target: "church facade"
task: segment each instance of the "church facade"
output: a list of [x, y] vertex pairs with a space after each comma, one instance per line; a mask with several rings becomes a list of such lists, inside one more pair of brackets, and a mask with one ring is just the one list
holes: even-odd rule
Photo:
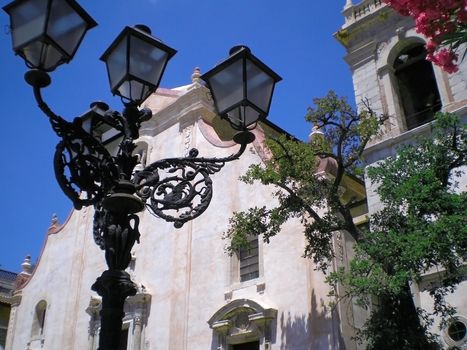
[[[272, 188], [245, 184], [237, 180], [251, 164], [260, 162], [269, 156], [262, 142], [266, 136], [283, 132], [270, 123], [262, 123], [255, 131], [256, 138], [239, 160], [227, 164], [213, 179], [214, 194], [210, 206], [203, 215], [177, 229], [173, 225], [146, 212], [140, 214], [141, 244], [135, 246], [128, 271], [138, 286], [138, 293], [126, 300], [121, 349], [144, 350], [296, 350], [313, 349], [352, 350], [361, 348], [352, 338], [355, 329], [365, 321], [366, 312], [353, 305], [341, 303], [335, 310], [329, 309], [329, 288], [322, 273], [314, 270], [313, 261], [302, 258], [305, 241], [299, 221], [290, 220], [281, 233], [266, 245], [260, 238], [252, 240], [250, 248], [231, 257], [224, 252], [225, 241], [222, 237], [232, 213], [273, 202]], [[369, 165], [394, 153], [396, 145], [427, 131], [434, 112], [445, 109], [467, 116], [467, 62], [462, 62], [459, 73], [447, 75], [422, 59], [424, 39], [413, 30], [413, 22], [396, 14], [378, 0], [365, 0], [355, 4], [348, 0], [343, 11], [345, 23], [335, 36], [347, 49], [346, 60], [352, 71], [356, 100], [368, 99], [375, 111], [388, 116], [381, 138], [370, 144], [365, 154]], [[53, 218], [38, 262], [33, 270], [28, 259], [23, 264], [13, 299], [6, 350], [34, 349], [98, 349], [100, 298], [89, 288], [106, 267], [103, 253], [95, 243], [93, 236], [93, 208], [72, 212], [63, 224]], [[187, 155], [192, 148], [198, 148], [200, 156], [225, 157], [236, 152], [239, 146], [234, 143], [228, 129], [214, 112], [209, 91], [199, 82], [199, 72], [195, 70], [190, 85], [170, 90], [160, 89], [145, 102], [153, 114], [151, 120], [143, 124], [136, 151], [142, 166], [164, 158]], [[381, 208], [372, 186], [348, 179], [346, 191], [349, 196], [367, 197], [369, 214]], [[344, 232], [335, 235], [336, 259], [333, 266], [345, 266], [352, 255], [352, 242]], [[460, 323], [467, 325], [466, 283], [451, 298], [458, 310]], [[430, 302], [426, 286], [422, 283], [413, 287], [418, 305], [429, 308]], [[446, 329], [442, 335], [446, 347], [463, 345], [467, 338], [453, 340]], [[422, 88], [411, 86], [413, 75], [424, 78]], [[426, 276], [426, 282], [435, 277], [434, 273]], [[362, 215], [354, 219], [364, 221], [366, 216]]]
[[[246, 349], [264, 350], [285, 349], [336, 349], [345, 348], [338, 314], [329, 311], [328, 287], [321, 272], [315, 271], [311, 260], [302, 258], [305, 242], [299, 222], [291, 220], [282, 233], [268, 245], [256, 237], [251, 243], [251, 247], [232, 256], [225, 253], [226, 242], [222, 237], [233, 212], [273, 202], [272, 188], [259, 185], [247, 185], [238, 180], [251, 164], [260, 162], [268, 155], [263, 143], [264, 137], [282, 131], [270, 123], [262, 123], [255, 131], [256, 138], [239, 160], [227, 163], [221, 171], [212, 177], [214, 192], [209, 208], [199, 217], [178, 228], [146, 211], [140, 214], [141, 244], [136, 244], [128, 271], [139, 288], [137, 294], [127, 299], [122, 334], [122, 349], [191, 349], [231, 350]], [[10, 322], [13, 330], [9, 335], [7, 349], [98, 349], [100, 297], [89, 288], [106, 268], [104, 255], [93, 240], [93, 209], [89, 207], [71, 213], [65, 222], [61, 224], [54, 218], [38, 262], [33, 272], [26, 261], [17, 288]], [[143, 124], [135, 152], [140, 155], [141, 166], [176, 155], [187, 155], [191, 148], [198, 148], [200, 156], [224, 157], [236, 153], [239, 146], [232, 141], [233, 134], [214, 112], [209, 92], [199, 81], [199, 72], [195, 71], [192, 84], [172, 90], [160, 89], [144, 103], [154, 112], [151, 120]], [[360, 197], [364, 196], [364, 184], [357, 181], [350, 184]]]

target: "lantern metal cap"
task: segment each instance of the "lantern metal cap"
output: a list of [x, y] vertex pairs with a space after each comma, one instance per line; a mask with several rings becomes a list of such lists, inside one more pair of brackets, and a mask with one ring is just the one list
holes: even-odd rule
[[147, 26], [143, 24], [138, 24], [133, 27], [141, 31], [142, 31], [147, 34], [150, 35], [152, 34], [151, 29]]
[[168, 60], [178, 52], [176, 50], [165, 44], [159, 39], [153, 36], [152, 36], [150, 28], [147, 25], [139, 24], [132, 27], [126, 26], [102, 55], [100, 58], [100, 60], [105, 62], [108, 57], [115, 47], [128, 32], [132, 32], [132, 34], [141, 39], [150, 43], [152, 43], [159, 47], [168, 53]]
[[251, 51], [249, 47], [244, 45], [237, 45], [233, 47], [229, 50], [229, 55], [232, 55], [239, 51], [243, 49], [244, 50], [249, 51], [247, 52], [251, 53]]

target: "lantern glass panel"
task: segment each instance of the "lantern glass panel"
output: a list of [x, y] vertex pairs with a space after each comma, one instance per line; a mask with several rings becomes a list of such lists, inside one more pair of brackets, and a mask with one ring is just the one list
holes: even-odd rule
[[219, 114], [223, 114], [228, 109], [232, 106], [241, 102], [244, 98], [243, 83], [243, 61], [239, 59], [223, 69], [209, 78], [209, 83], [211, 87], [211, 91], [216, 102]]
[[247, 97], [248, 101], [255, 105], [265, 114], [268, 112], [271, 98], [272, 98], [273, 89], [275, 82], [273, 78], [262, 70], [259, 67], [249, 60], [248, 59], [246, 63], [247, 77]]
[[250, 106], [248, 105], [241, 105], [228, 112], [227, 115], [230, 121], [237, 129], [242, 130], [253, 124], [260, 118], [262, 114]]
[[127, 41], [125, 36], [124, 40], [120, 41], [110, 54], [106, 59], [106, 61], [110, 82], [112, 92], [117, 88], [120, 83], [127, 73]]
[[53, 1], [51, 9], [49, 23], [47, 33], [69, 56], [72, 56], [80, 42], [88, 27], [88, 25], [78, 13], [65, 1]]
[[[155, 45], [132, 35], [130, 47], [131, 47], [129, 73], [133, 76], [142, 79], [155, 86], [159, 83], [162, 73], [168, 59], [168, 53], [163, 51], [159, 48], [154, 46]], [[132, 83], [134, 88], [137, 84]]]
[[46, 16], [48, 1], [38, 0], [31, 0], [20, 4], [9, 9], [8, 12], [11, 17], [13, 47], [15, 50], [37, 37], [43, 35], [45, 31]]
[[39, 41], [34, 41], [22, 49], [24, 53], [24, 57], [29, 63], [33, 67], [40, 67], [45, 70], [48, 71], [52, 69], [58, 65], [62, 60], [63, 54], [50, 44]]
[[134, 80], [126, 80], [118, 87], [118, 94], [123, 97], [132, 101], [139, 102], [143, 101], [146, 97], [150, 94], [152, 86], [148, 86], [147, 84]]

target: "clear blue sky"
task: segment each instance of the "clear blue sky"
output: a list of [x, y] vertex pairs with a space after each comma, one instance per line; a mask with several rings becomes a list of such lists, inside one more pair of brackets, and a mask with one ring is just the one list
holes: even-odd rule
[[[57, 113], [70, 120], [88, 109], [90, 102], [100, 100], [108, 102], [113, 109], [121, 109], [119, 99], [110, 95], [104, 63], [98, 59], [115, 37], [125, 25], [146, 24], [152, 29], [153, 34], [178, 51], [167, 67], [161, 86], [170, 88], [188, 84], [194, 67], [199, 66], [204, 73], [228, 55], [229, 48], [237, 44], [245, 44], [284, 79], [276, 88], [269, 119], [304, 141], [311, 128], [303, 119], [307, 109], [312, 103], [312, 98], [324, 96], [330, 88], [354, 102], [350, 71], [343, 60], [344, 50], [332, 35], [343, 23], [342, 10], [345, 0], [320, 1], [306, 0], [281, 1], [275, 0], [83, 0], [78, 1], [99, 24], [88, 33], [73, 61], [52, 73], [53, 83], [43, 93], [46, 100]], [[62, 193], [54, 177], [52, 159], [58, 139], [51, 130], [47, 120], [37, 108], [30, 87], [23, 81], [23, 74], [27, 70], [22, 60], [13, 54], [8, 29], [8, 15], [1, 13], [0, 58], [2, 135], [0, 139], [1, 155], [0, 187], [0, 217], [1, 221], [0, 268], [18, 272], [25, 256], [30, 254], [34, 262], [38, 258], [53, 213], [57, 214], [61, 223], [66, 219], [73, 205]], [[0, 0], [2, 7], [10, 1]]]

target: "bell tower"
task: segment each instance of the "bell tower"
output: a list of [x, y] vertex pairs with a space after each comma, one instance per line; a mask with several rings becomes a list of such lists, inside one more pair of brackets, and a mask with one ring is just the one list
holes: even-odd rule
[[[425, 59], [426, 53], [425, 46], [427, 39], [415, 31], [413, 18], [401, 16], [380, 0], [366, 0], [360, 1], [346, 0], [343, 11], [344, 23], [334, 37], [346, 48], [345, 60], [351, 70], [357, 107], [363, 101], [367, 102], [376, 113], [385, 117], [381, 130], [381, 135], [367, 146], [364, 156], [368, 166], [395, 154], [397, 146], [409, 142], [420, 135], [429, 134], [431, 129], [430, 125], [436, 112], [441, 111], [456, 113], [463, 122], [467, 123], [467, 58], [459, 62], [459, 71], [450, 75]], [[467, 307], [465, 303], [465, 296], [467, 292], [467, 281], [465, 280], [458, 285], [456, 292], [449, 296], [450, 303], [457, 308], [457, 322], [446, 326], [443, 330], [439, 331], [438, 324], [434, 325], [432, 330], [439, 333], [446, 347], [463, 345], [467, 344]], [[417, 306], [427, 309], [433, 307], [429, 294], [428, 280], [440, 272], [426, 273], [421, 282], [413, 284], [413, 295]], [[369, 214], [373, 214], [382, 207], [373, 185], [366, 179], [366, 186]], [[460, 180], [462, 191], [467, 189], [467, 174]], [[460, 337], [453, 333], [453, 326], [465, 331]], [[463, 53], [465, 46], [460, 48], [460, 57]]]
[[[357, 107], [363, 101], [367, 101], [375, 112], [386, 117], [381, 130], [381, 136], [369, 144], [365, 153], [366, 163], [370, 164], [394, 154], [397, 145], [412, 139], [418, 135], [429, 131], [431, 122], [436, 112], [440, 111], [455, 112], [463, 119], [467, 118], [467, 59], [459, 63], [459, 72], [448, 74], [425, 59], [426, 52], [425, 48], [426, 38], [416, 32], [412, 18], [401, 16], [380, 0], [365, 0], [355, 3], [351, 0], [346, 0], [343, 12], [345, 23], [334, 36], [346, 49], [345, 59], [351, 70]], [[378, 208], [378, 201], [369, 190], [368, 197], [370, 213]]]

